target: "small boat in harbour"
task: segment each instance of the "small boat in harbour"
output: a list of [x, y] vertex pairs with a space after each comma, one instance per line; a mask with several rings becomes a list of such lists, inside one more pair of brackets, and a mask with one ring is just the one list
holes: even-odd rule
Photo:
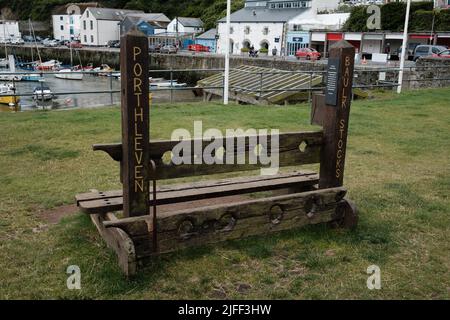
[[18, 96], [14, 97], [15, 91], [14, 86], [11, 84], [0, 84], [0, 104], [14, 105], [20, 102], [20, 97]]
[[167, 80], [168, 81], [163, 80], [162, 81], [150, 82], [150, 87], [185, 87], [188, 85], [185, 83], [178, 83], [177, 80], [171, 80], [173, 81]]
[[83, 74], [81, 70], [76, 70], [82, 68], [81, 66], [81, 62], [80, 60], [80, 65], [75, 68], [74, 66], [73, 68], [73, 60], [72, 47], [73, 46], [69, 45], [70, 51], [70, 68], [66, 68], [59, 70], [59, 73], [55, 74], [55, 77], [60, 79], [71, 80], [83, 80]]
[[45, 101], [52, 100], [54, 96], [53, 93], [47, 85], [42, 85], [35, 87], [33, 91], [33, 99], [37, 101]]
[[63, 69], [59, 70], [59, 73], [55, 74], [55, 77], [60, 79], [73, 80], [83, 80], [83, 73], [80, 71], [78, 71], [70, 69]]
[[42, 79], [41, 75], [37, 74], [26, 74], [22, 75], [22, 81], [37, 82], [41, 80]]
[[36, 67], [37, 70], [44, 71], [49, 71], [56, 70], [60, 69], [61, 65], [61, 62], [57, 60], [48, 60], [50, 61], [42, 62], [38, 63]]
[[101, 76], [110, 76], [114, 71], [114, 69], [110, 67], [110, 66], [106, 64], [102, 64], [101, 66], [93, 69], [93, 71], [96, 75]]
[[15, 65], [15, 59], [13, 55], [9, 55], [8, 58], [9, 70], [4, 72], [1, 72], [0, 77], [0, 81], [21, 81], [22, 79], [22, 75], [16, 74], [14, 73], [16, 72]]

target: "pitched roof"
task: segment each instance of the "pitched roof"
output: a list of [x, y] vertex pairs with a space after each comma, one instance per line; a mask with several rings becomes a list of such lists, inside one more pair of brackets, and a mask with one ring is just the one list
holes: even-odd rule
[[171, 20], [164, 14], [162, 13], [131, 13], [126, 15], [128, 16], [126, 17], [134, 17], [139, 18], [144, 21], [149, 22], [165, 22], [170, 23]]
[[[253, 8], [249, 7], [238, 10], [230, 15], [231, 22], [251, 22], [255, 23], [260, 22], [285, 22], [305, 12], [311, 8], [301, 8], [295, 9], [291, 8], [287, 9], [277, 9], [257, 8]], [[220, 18], [219, 22], [225, 22], [227, 17], [225, 17], [221, 19]]]
[[106, 20], [121, 21], [125, 18], [127, 14], [138, 13], [145, 13], [141, 10], [129, 10], [123, 9], [101, 8], [94, 8], [88, 7], [90, 8], [87, 8], [97, 20]]
[[217, 34], [217, 29], [213, 28], [196, 37], [198, 39], [215, 39], [215, 38]]
[[67, 9], [72, 6], [78, 6], [80, 10], [80, 14], [83, 14], [84, 12], [88, 7], [97, 8], [101, 7], [101, 5], [97, 2], [88, 2], [84, 3], [70, 3], [63, 5], [57, 6], [52, 12], [53, 15], [66, 15], [67, 13]]
[[200, 18], [182, 17], [178, 17], [177, 19], [179, 23], [185, 27], [203, 27], [203, 22]]
[[144, 22], [158, 29], [166, 29], [168, 24], [169, 19], [163, 14], [128, 14], [121, 23], [121, 29], [123, 33], [130, 30], [135, 26], [139, 25], [140, 23]]

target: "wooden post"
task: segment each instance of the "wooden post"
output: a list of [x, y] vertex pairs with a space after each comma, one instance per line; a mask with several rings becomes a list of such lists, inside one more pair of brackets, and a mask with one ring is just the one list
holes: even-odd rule
[[125, 217], [149, 215], [149, 163], [150, 159], [149, 146], [149, 105], [148, 101], [149, 93], [148, 40], [142, 33], [133, 30], [121, 37], [120, 65], [121, 69], [121, 99], [122, 121], [122, 146], [123, 157], [121, 166], [123, 189], [123, 211]]
[[343, 182], [349, 118], [352, 93], [355, 48], [344, 39], [331, 47], [329, 55], [327, 78], [327, 87], [325, 95], [318, 95], [314, 97], [312, 111], [312, 122], [323, 126], [324, 134], [324, 143], [321, 151], [319, 188], [330, 188], [343, 186]]

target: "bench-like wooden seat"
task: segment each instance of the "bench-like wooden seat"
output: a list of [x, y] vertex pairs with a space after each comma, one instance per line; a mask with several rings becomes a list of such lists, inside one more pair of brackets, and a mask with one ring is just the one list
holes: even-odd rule
[[[203, 199], [240, 195], [265, 191], [273, 191], [281, 189], [292, 188], [299, 190], [312, 190], [314, 185], [318, 184], [319, 178], [315, 172], [309, 171], [302, 171], [269, 176], [258, 176], [242, 178], [235, 178], [171, 185], [165, 185], [157, 187], [157, 194], [156, 205], [163, 205]], [[123, 203], [122, 190], [102, 192], [96, 191], [76, 195], [76, 202], [79, 208], [84, 212], [90, 214], [97, 214], [123, 210]], [[151, 189], [150, 196], [150, 205], [154, 205]]]

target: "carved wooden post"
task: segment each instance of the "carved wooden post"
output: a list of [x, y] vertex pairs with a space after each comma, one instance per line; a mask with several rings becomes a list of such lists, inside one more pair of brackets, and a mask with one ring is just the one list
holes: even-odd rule
[[147, 37], [135, 30], [133, 30], [121, 37], [120, 61], [121, 73], [122, 139], [123, 157], [121, 165], [123, 189], [123, 209], [125, 217], [149, 215], [149, 162], [150, 158], [149, 151], [149, 112], [148, 43]]
[[329, 188], [343, 186], [344, 170], [346, 151], [348, 128], [352, 91], [355, 48], [344, 40], [337, 43], [330, 48], [327, 77], [327, 87], [325, 95], [316, 95], [313, 100], [312, 115], [312, 122], [323, 126], [324, 134], [324, 144], [321, 151], [319, 188]]

